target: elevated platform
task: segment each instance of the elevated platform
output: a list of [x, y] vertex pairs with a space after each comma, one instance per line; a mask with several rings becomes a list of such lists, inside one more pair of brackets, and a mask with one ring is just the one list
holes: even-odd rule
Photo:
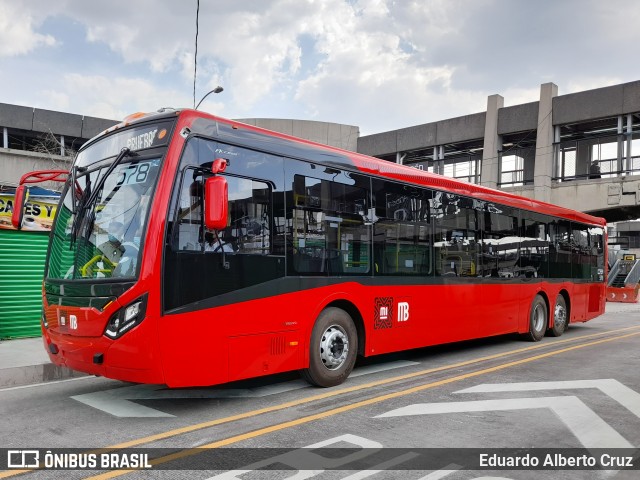
[[[640, 218], [640, 175], [633, 176], [578, 180], [558, 183], [554, 182], [550, 188], [551, 192], [551, 203], [604, 218], [609, 222], [614, 222]], [[530, 186], [504, 188], [503, 190], [530, 198], [534, 198], [534, 187]]]

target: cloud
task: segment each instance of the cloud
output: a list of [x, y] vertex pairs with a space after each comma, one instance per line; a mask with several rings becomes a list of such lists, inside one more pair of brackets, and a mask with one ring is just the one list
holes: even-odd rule
[[161, 107], [174, 107], [184, 105], [189, 103], [188, 95], [183, 92], [172, 89], [161, 89], [146, 80], [138, 78], [95, 76], [86, 76], [81, 74], [73, 73], [64, 76], [61, 87], [64, 91], [73, 92], [72, 100], [75, 109], [87, 115], [117, 120], [137, 111], [154, 111]]
[[[240, 118], [255, 117], [306, 118], [358, 125], [365, 134], [484, 111], [488, 94], [504, 95], [506, 105], [537, 101], [540, 83], [555, 82], [561, 94], [638, 79], [637, 70], [630, 58], [630, 46], [640, 42], [640, 30], [628, 27], [640, 23], [640, 3], [621, 7], [597, 0], [541, 0], [535, 3], [509, 0], [322, 0], [219, 0], [200, 3], [196, 101], [219, 83], [226, 89], [221, 95], [210, 96], [202, 106], [228, 116]], [[45, 103], [44, 108], [70, 108], [77, 112], [119, 118], [135, 110], [149, 110], [165, 105], [192, 106], [196, 1], [149, 0], [97, 2], [71, 0], [22, 2], [19, 9], [5, 0], [0, 0], [0, 53], [15, 63], [4, 64], [14, 72], [28, 71], [34, 78], [12, 83], [0, 93], [5, 99], [32, 98]], [[111, 51], [108, 60], [64, 65], [33, 53], [36, 49], [54, 44], [65, 52], [65, 58], [74, 58], [78, 49]], [[81, 26], [85, 35], [82, 41], [57, 43], [46, 24], [51, 18]], [[34, 58], [28, 69], [14, 60]], [[36, 67], [47, 73], [35, 79]]]
[[0, 4], [0, 57], [23, 55], [41, 46], [52, 46], [56, 44], [55, 38], [50, 35], [43, 35], [35, 32], [34, 27], [39, 23], [30, 12], [17, 2], [2, 1]]
[[363, 128], [363, 133], [370, 133], [372, 128], [394, 128], [427, 121], [429, 109], [444, 107], [440, 98], [451, 92], [450, 82], [455, 70], [447, 65], [420, 65], [415, 62], [414, 54], [410, 52], [401, 36], [385, 29], [383, 25], [389, 22], [387, 6], [382, 2], [374, 2], [370, 9], [365, 2], [356, 4], [354, 9], [323, 17], [317, 33], [316, 49], [323, 57], [316, 70], [298, 83], [295, 98], [306, 106], [306, 114], [325, 120], [340, 115], [343, 123], [356, 123], [366, 115], [371, 126]]

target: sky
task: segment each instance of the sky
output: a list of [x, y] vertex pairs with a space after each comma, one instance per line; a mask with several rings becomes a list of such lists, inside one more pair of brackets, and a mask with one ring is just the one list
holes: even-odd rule
[[361, 136], [484, 111], [489, 94], [502, 94], [506, 106], [538, 101], [541, 83], [554, 82], [560, 95], [638, 80], [640, 75], [634, 52], [640, 41], [640, 2], [615, 2], [591, 0], [200, 0], [197, 58], [195, 54], [197, 0], [0, 0], [0, 102], [119, 120], [132, 112], [194, 106], [194, 57], [197, 61], [195, 103], [219, 84], [225, 91], [207, 96], [199, 109], [229, 118], [289, 118], [359, 125]]

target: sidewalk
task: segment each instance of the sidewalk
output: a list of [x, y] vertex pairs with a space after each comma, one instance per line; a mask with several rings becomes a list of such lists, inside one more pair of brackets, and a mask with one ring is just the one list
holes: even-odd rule
[[0, 341], [0, 388], [12, 387], [82, 376], [86, 374], [74, 372], [64, 367], [59, 367], [51, 363], [47, 354], [41, 337], [34, 338], [6, 340]]
[[[64, 367], [55, 366], [50, 362], [41, 337], [36, 338], [18, 339], [0, 341], [0, 388], [5, 388], [84, 376], [87, 374], [75, 372]], [[606, 302], [606, 313], [627, 312], [636, 311], [640, 321], [640, 303], [622, 303]]]

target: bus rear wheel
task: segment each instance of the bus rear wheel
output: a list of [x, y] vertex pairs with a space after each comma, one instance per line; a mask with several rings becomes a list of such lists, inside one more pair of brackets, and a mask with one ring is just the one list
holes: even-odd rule
[[320, 387], [330, 387], [343, 383], [354, 368], [358, 347], [357, 332], [351, 316], [343, 310], [335, 307], [329, 307], [322, 311], [315, 323], [311, 336], [309, 358], [309, 367], [301, 371], [302, 377], [311, 384]]
[[546, 303], [544, 299], [541, 295], [536, 295], [531, 305], [529, 319], [529, 331], [526, 337], [531, 341], [539, 341], [544, 337], [548, 324], [548, 315]]
[[563, 295], [559, 294], [556, 299], [554, 310], [554, 317], [553, 319], [554, 323], [553, 327], [549, 330], [550, 336], [558, 337], [563, 334], [566, 330], [568, 326], [568, 319], [566, 303], [565, 299]]

